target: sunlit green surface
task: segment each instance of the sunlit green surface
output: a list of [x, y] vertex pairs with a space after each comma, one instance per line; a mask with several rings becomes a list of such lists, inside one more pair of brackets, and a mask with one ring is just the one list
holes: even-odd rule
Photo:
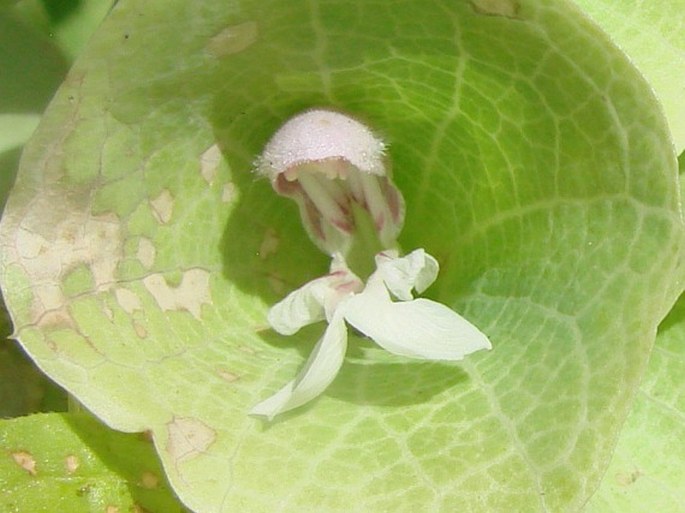
[[[656, 326], [681, 290], [676, 269], [682, 240], [675, 165], [666, 124], [645, 82], [603, 35], [561, 2], [500, 3], [499, 15], [484, 12], [492, 3], [411, 2], [382, 6], [359, 3], [196, 2], [120, 2], [66, 80], [29, 147], [2, 225], [3, 288], [21, 340], [41, 368], [116, 429], [151, 430], [174, 489], [196, 511], [571, 511], [578, 509], [599, 483], [646, 363]], [[305, 237], [294, 207], [250, 175], [251, 162], [273, 130], [291, 113], [312, 105], [331, 105], [360, 115], [389, 140], [395, 176], [409, 206], [402, 247], [424, 247], [442, 261], [441, 279], [429, 294], [453, 306], [489, 334], [495, 349], [456, 366], [412, 362], [380, 354], [360, 340], [332, 388], [317, 402], [269, 427], [245, 415], [249, 408], [293, 376], [319, 334], [314, 328], [286, 341], [265, 330], [265, 309], [288, 291], [326, 270], [326, 262]], [[210, 159], [213, 144], [220, 146], [220, 160]]]

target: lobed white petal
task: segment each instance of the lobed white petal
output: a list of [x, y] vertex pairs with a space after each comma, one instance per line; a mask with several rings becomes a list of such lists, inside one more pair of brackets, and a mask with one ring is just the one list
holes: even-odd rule
[[270, 420], [277, 415], [298, 407], [310, 401], [320, 395], [332, 382], [342, 366], [347, 345], [347, 330], [341, 313], [336, 312], [324, 334], [317, 344], [297, 378], [286, 385], [275, 394], [255, 406], [249, 413], [253, 415], [265, 416]]
[[387, 287], [394, 296], [403, 301], [408, 301], [414, 298], [410, 290], [414, 289], [419, 293], [424, 291], [436, 280], [439, 270], [439, 263], [423, 249], [420, 248], [399, 259], [396, 251], [386, 251], [376, 255], [377, 270]]
[[349, 295], [361, 291], [364, 287], [362, 281], [348, 268], [343, 256], [337, 253], [332, 256], [329, 274], [311, 281], [291, 293], [269, 310], [267, 319], [271, 327], [280, 334], [289, 335], [296, 333], [301, 327], [326, 319], [331, 320], [339, 302]]
[[392, 301], [378, 274], [374, 273], [369, 279], [366, 289], [361, 293], [347, 299], [343, 305], [345, 319], [354, 327], [391, 353], [414, 358], [438, 360], [460, 360], [466, 355], [478, 350], [491, 348], [490, 341], [479, 329], [445, 305], [425, 299], [395, 302]]
[[289, 294], [269, 310], [267, 317], [268, 323], [274, 330], [283, 335], [290, 335], [295, 333], [302, 327], [325, 319], [324, 301], [330, 288], [328, 276], [311, 281]]

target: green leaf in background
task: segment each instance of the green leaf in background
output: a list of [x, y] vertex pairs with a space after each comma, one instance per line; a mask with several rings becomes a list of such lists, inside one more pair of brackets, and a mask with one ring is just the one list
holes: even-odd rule
[[578, 5], [601, 26], [630, 57], [634, 63], [646, 77], [662, 104], [666, 114], [678, 153], [685, 150], [685, 73], [685, 5], [682, 0], [664, 0], [657, 2], [649, 2], [638, 0], [574, 0]]
[[151, 444], [144, 436], [118, 433], [108, 429], [90, 417], [82, 414], [42, 414], [29, 417], [0, 421], [0, 510], [5, 512], [59, 513], [122, 513], [126, 512], [179, 513], [184, 510], [171, 493]]
[[67, 399], [63, 392], [53, 384], [41, 373], [31, 363], [16, 344], [7, 340], [11, 333], [11, 326], [5, 311], [4, 304], [0, 297], [0, 418], [19, 416], [38, 411], [64, 411], [67, 407]]
[[[0, 9], [0, 214], [15, 178], [22, 146], [35, 130], [42, 112], [66, 74], [67, 68], [66, 61], [46, 36], [42, 36], [22, 22], [13, 9]], [[43, 409], [60, 409], [66, 406], [66, 400], [48, 380], [32, 366], [15, 344], [6, 339], [13, 332], [5, 311], [4, 304], [0, 295], [0, 417], [20, 415]], [[10, 2], [4, 2], [0, 7], [6, 7]]]
[[49, 37], [55, 46], [59, 48], [65, 57], [72, 61], [77, 57], [88, 40], [109, 11], [116, 0], [21, 0], [16, 4], [15, 12], [23, 21]]
[[[675, 160], [665, 119], [647, 84], [622, 54], [570, 4], [558, 1], [414, 1], [373, 4], [363, 1], [304, 2], [131, 0], [119, 2], [66, 79], [28, 147], [0, 229], [2, 286], [20, 340], [41, 368], [116, 430], [151, 432], [172, 485], [188, 507], [201, 512], [578, 511], [598, 485], [644, 370], [658, 324], [683, 288], [677, 281], [683, 238]], [[326, 261], [307, 240], [294, 207], [250, 174], [251, 163], [271, 134], [289, 115], [313, 105], [330, 105], [360, 115], [388, 139], [396, 181], [408, 204], [407, 224], [400, 240], [404, 249], [423, 247], [441, 260], [442, 274], [431, 295], [465, 315], [489, 335], [495, 349], [454, 365], [409, 361], [381, 354], [357, 338], [340, 375], [321, 399], [269, 426], [245, 413], [295, 374], [319, 334], [314, 327], [286, 340], [265, 329], [265, 310], [285, 293], [325, 271]]]
[[[0, 11], [0, 68], [2, 72], [0, 83], [0, 214], [15, 178], [22, 147], [34, 131], [47, 104], [62, 81], [68, 69], [68, 62], [83, 45], [110, 6], [112, 1], [90, 0], [75, 2], [50, 2], [54, 20], [44, 15], [48, 5], [37, 1], [23, 0], [19, 2], [2, 2], [0, 7], [15, 7]], [[66, 408], [66, 396], [35, 368], [16, 345], [6, 340], [12, 331], [0, 296], [0, 417], [16, 416], [38, 411], [62, 410]], [[72, 31], [72, 37], [60, 37], [69, 23], [80, 28]], [[63, 16], [58, 16], [56, 9], [66, 9]]]
[[48, 39], [30, 28], [15, 15], [14, 9], [0, 9], [0, 68], [2, 74], [0, 80], [0, 212], [14, 180], [22, 146], [31, 135], [38, 123], [42, 112], [66, 74], [67, 64], [64, 58]]
[[66, 74], [69, 64], [79, 52], [111, 6], [113, 0], [81, 0], [56, 2], [35, 0], [22, 0], [18, 2], [0, 2], [0, 68], [2, 72], [0, 83], [0, 212], [14, 180], [22, 147], [34, 131], [46, 106]]

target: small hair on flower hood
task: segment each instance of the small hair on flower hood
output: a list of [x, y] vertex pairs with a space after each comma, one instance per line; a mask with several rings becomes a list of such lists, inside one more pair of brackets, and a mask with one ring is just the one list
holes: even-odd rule
[[333, 110], [313, 109], [299, 114], [290, 119], [275, 133], [267, 144], [262, 154], [256, 161], [256, 170], [261, 174], [270, 178], [273, 183], [282, 173], [287, 176], [288, 172], [302, 165], [333, 159], [341, 159], [347, 161], [362, 172], [382, 176], [386, 174], [384, 158], [387, 145], [364, 124], [349, 116]]

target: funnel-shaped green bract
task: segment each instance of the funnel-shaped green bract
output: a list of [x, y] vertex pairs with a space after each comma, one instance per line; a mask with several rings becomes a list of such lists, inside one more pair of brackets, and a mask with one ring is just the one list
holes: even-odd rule
[[656, 344], [646, 372], [628, 418], [622, 429], [617, 446], [610, 465], [598, 491], [592, 498], [586, 509], [586, 513], [641, 513], [645, 511], [662, 511], [675, 512], [682, 511], [685, 500], [685, 491], [681, 485], [685, 480], [685, 447], [677, 441], [685, 439], [685, 384], [682, 379], [685, 374], [685, 296], [681, 296], [676, 305], [660, 326]]
[[[683, 239], [675, 159], [665, 120], [647, 84], [610, 41], [571, 5], [561, 1], [260, 1], [194, 2], [142, 0], [119, 2], [58, 93], [28, 148], [1, 226], [2, 285], [18, 338], [41, 368], [111, 426], [125, 431], [151, 430], [169, 478], [180, 498], [196, 512], [577, 511], [597, 486], [646, 365], [657, 325], [681, 290], [678, 267]], [[401, 247], [424, 248], [441, 262], [441, 277], [427, 294], [452, 307], [488, 334], [494, 350], [472, 355], [460, 365], [416, 362], [385, 354], [354, 338], [341, 374], [320, 399], [268, 425], [246, 413], [294, 376], [322, 332], [313, 327], [285, 339], [266, 329], [266, 310], [288, 292], [325, 272], [327, 260], [306, 237], [296, 207], [250, 173], [253, 160], [276, 128], [291, 115], [310, 106], [332, 106], [360, 117], [389, 142], [394, 178], [408, 205]]]

